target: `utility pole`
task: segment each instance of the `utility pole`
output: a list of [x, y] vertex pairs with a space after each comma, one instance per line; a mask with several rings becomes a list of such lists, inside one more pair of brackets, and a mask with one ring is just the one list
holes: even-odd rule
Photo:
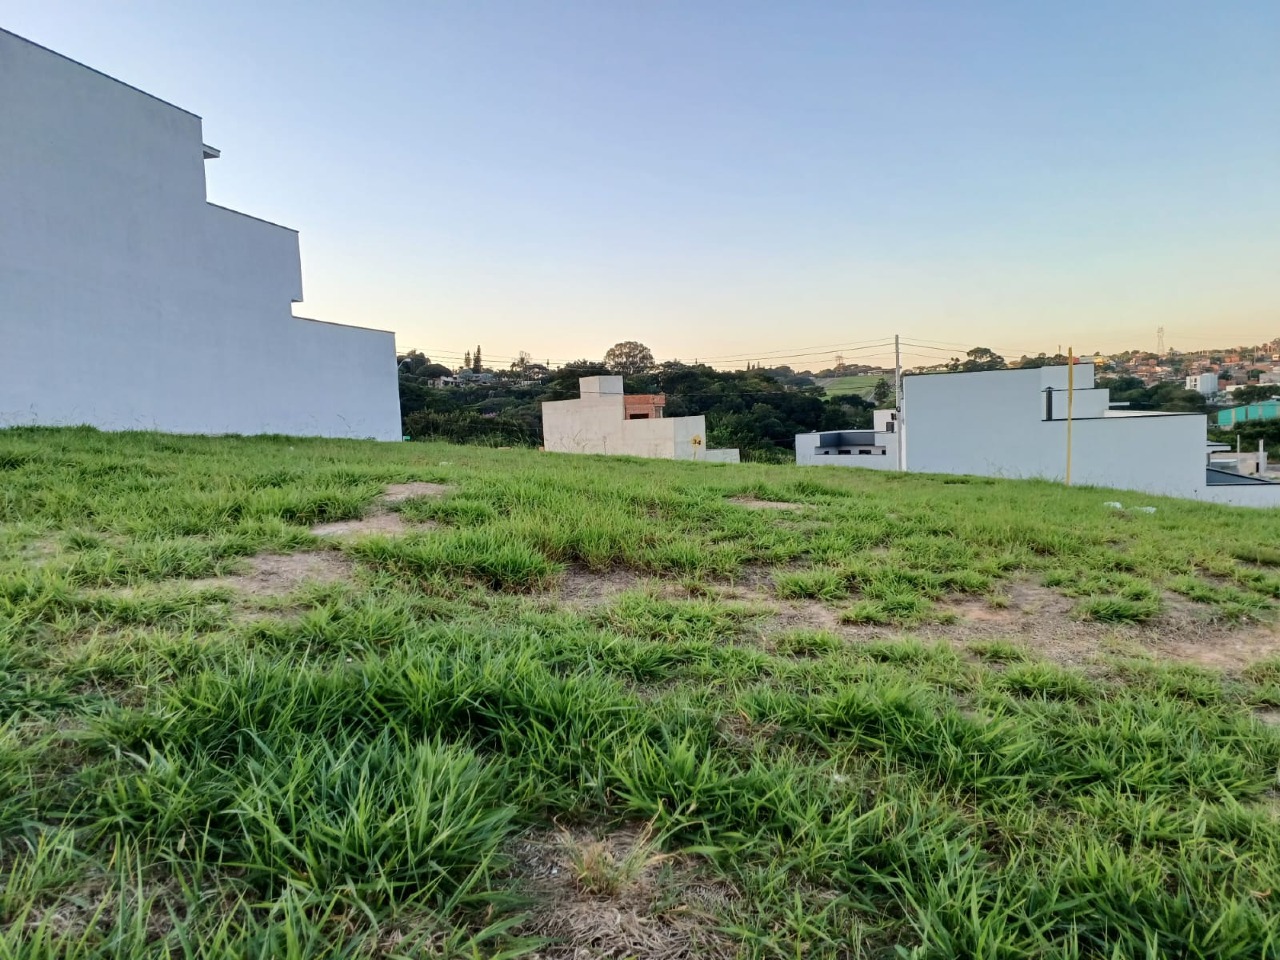
[[1070, 486], [1072, 481], [1072, 437], [1074, 386], [1074, 367], [1075, 361], [1073, 348], [1068, 346], [1068, 378], [1067, 401], [1065, 486]]
[[902, 400], [902, 374], [900, 348], [900, 335], [895, 334], [894, 342], [895, 356], [895, 376], [894, 395], [897, 418], [895, 429], [896, 433], [897, 469], [901, 473], [904, 469], [904, 422]]

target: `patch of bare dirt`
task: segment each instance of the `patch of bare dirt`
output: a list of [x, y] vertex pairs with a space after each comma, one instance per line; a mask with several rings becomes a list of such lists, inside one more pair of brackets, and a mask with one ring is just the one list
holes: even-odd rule
[[[1172, 594], [1166, 600], [1164, 613], [1149, 624], [1133, 625], [1081, 621], [1072, 614], [1077, 601], [1031, 581], [1015, 580], [1000, 584], [1000, 601], [994, 604], [983, 598], [956, 596], [937, 605], [949, 621], [911, 628], [841, 623], [839, 612], [851, 602], [828, 603], [818, 600], [778, 600], [774, 591], [771, 569], [755, 568], [743, 572], [733, 583], [708, 583], [700, 594], [718, 600], [749, 603], [771, 612], [758, 626], [766, 647], [775, 635], [800, 630], [821, 630], [855, 643], [913, 634], [927, 640], [945, 641], [963, 650], [973, 641], [1001, 639], [1017, 643], [1037, 656], [1072, 667], [1100, 669], [1111, 656], [1149, 656], [1235, 672], [1260, 660], [1280, 654], [1280, 631], [1269, 625], [1236, 625], [1212, 622], [1209, 609]], [[622, 592], [643, 587], [675, 599], [691, 595], [681, 583], [669, 579], [644, 577], [626, 569], [596, 572], [578, 568], [564, 574], [552, 599], [560, 604], [584, 611], [605, 605]]]
[[965, 598], [939, 604], [942, 611], [952, 615], [958, 623], [1007, 625], [1019, 623], [1025, 614], [1009, 607], [994, 606], [979, 598]]
[[954, 623], [924, 627], [918, 632], [964, 646], [970, 640], [1005, 639], [1019, 642], [1036, 654], [1068, 666], [1094, 666], [1109, 656], [1155, 656], [1162, 659], [1236, 672], [1259, 660], [1280, 653], [1280, 635], [1272, 625], [1215, 623], [1208, 608], [1172, 594], [1164, 597], [1164, 612], [1152, 621], [1139, 625], [1099, 623], [1078, 620], [1071, 614], [1077, 602], [1046, 587], [1026, 581], [1012, 581], [1001, 586], [1009, 604], [989, 617], [974, 600], [959, 600], [941, 606], [959, 615]]
[[804, 509], [806, 505], [801, 503], [773, 501], [744, 496], [730, 498], [729, 502], [752, 510], [782, 510], [791, 511]]
[[388, 485], [379, 500], [385, 504], [398, 503], [417, 497], [438, 497], [443, 496], [452, 491], [452, 487], [444, 484], [420, 481], [392, 484]]
[[400, 514], [387, 509], [388, 505], [400, 503], [417, 497], [442, 496], [451, 491], [451, 486], [430, 482], [418, 481], [388, 485], [365, 516], [355, 519], [324, 523], [311, 527], [311, 533], [316, 536], [342, 538], [369, 535], [397, 536], [415, 530], [438, 529], [438, 524], [428, 522], [410, 524]]
[[550, 938], [552, 943], [529, 956], [546, 960], [679, 960], [683, 958], [729, 958], [737, 954], [735, 944], [717, 929], [716, 913], [738, 898], [728, 886], [701, 879], [689, 859], [656, 851], [647, 828], [626, 827], [599, 837], [584, 829], [542, 833], [526, 838], [515, 846], [513, 873], [535, 902], [519, 933]]
[[777, 603], [777, 612], [771, 624], [771, 629], [776, 632], [798, 630], [819, 630], [838, 633], [848, 633], [847, 625], [842, 624], [837, 613], [830, 607], [820, 601], [814, 600], [792, 600]]
[[128, 923], [137, 922], [133, 914], [144, 913], [148, 940], [158, 940], [174, 930], [175, 918], [182, 916], [182, 898], [177, 883], [158, 884], [150, 881], [136, 890], [131, 887], [117, 889], [104, 877], [92, 876], [75, 883], [68, 890], [41, 895], [22, 919], [23, 927], [34, 934], [41, 931], [63, 942], [79, 940], [92, 930], [109, 930], [115, 924], [122, 906], [127, 904], [131, 914]]
[[56, 557], [59, 552], [59, 544], [51, 538], [41, 538], [21, 545], [17, 550], [17, 557], [27, 563], [34, 565], [40, 565]]
[[894, 637], [909, 633], [928, 639], [948, 642], [963, 650], [972, 641], [1002, 639], [1024, 646], [1036, 655], [1070, 667], [1097, 668], [1113, 656], [1151, 656], [1233, 672], [1280, 653], [1280, 631], [1267, 624], [1236, 625], [1212, 622], [1208, 609], [1176, 596], [1167, 598], [1164, 614], [1143, 626], [1082, 621], [1073, 616], [1076, 601], [1049, 588], [1027, 581], [1009, 581], [1001, 586], [1002, 604], [993, 605], [981, 598], [955, 597], [939, 603], [940, 612], [951, 615], [950, 621], [911, 628], [844, 624], [839, 621], [840, 604], [827, 604], [817, 600], [779, 601], [771, 598], [766, 577], [745, 588], [721, 589], [724, 595], [771, 605], [777, 612], [764, 627], [765, 635], [800, 629], [824, 630], [854, 643]]
[[328, 551], [287, 554], [265, 554], [249, 557], [245, 562], [249, 569], [245, 573], [222, 577], [191, 581], [190, 585], [195, 589], [230, 588], [246, 596], [282, 596], [292, 593], [306, 583], [332, 583], [351, 579], [353, 563], [340, 554]]
[[1280, 709], [1265, 709], [1255, 711], [1255, 717], [1262, 723], [1271, 726], [1280, 726]]
[[1175, 639], [1158, 644], [1157, 649], [1160, 655], [1195, 665], [1231, 671], [1241, 670], [1256, 662], [1280, 654], [1280, 635], [1274, 625], [1266, 624], [1209, 630], [1195, 640]]
[[633, 571], [619, 568], [606, 571], [593, 571], [583, 568], [573, 568], [566, 571], [558, 581], [555, 592], [559, 603], [581, 610], [589, 610], [606, 604], [619, 594], [644, 585], [647, 580]]
[[378, 534], [396, 536], [415, 528], [427, 528], [426, 524], [409, 525], [400, 514], [388, 512], [376, 512], [357, 519], [338, 521], [316, 525], [311, 529], [312, 535], [338, 538]]

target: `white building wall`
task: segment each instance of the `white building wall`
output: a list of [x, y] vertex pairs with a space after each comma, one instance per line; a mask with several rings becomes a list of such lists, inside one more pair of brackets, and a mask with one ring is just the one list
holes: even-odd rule
[[585, 395], [576, 400], [552, 401], [542, 403], [543, 439], [544, 450], [554, 452], [590, 454], [621, 454], [623, 443], [621, 428], [625, 415], [625, 403], [621, 393], [614, 395]]
[[[1105, 486], [1182, 497], [1196, 497], [1205, 486], [1205, 422], [1203, 416], [1171, 414], [1141, 417], [1112, 417], [1074, 422], [1073, 427], [1073, 459], [1072, 480], [1075, 485]], [[1053, 433], [1048, 447], [1061, 450], [1062, 468], [1041, 475], [1047, 478], [1062, 479], [1065, 475], [1066, 422], [1057, 421], [1044, 425]]]
[[[903, 384], [905, 457], [909, 471], [1063, 480], [1066, 472], [1066, 366], [1035, 369], [906, 377]], [[1200, 497], [1205, 487], [1204, 439], [1205, 423], [1202, 415], [1157, 414], [1139, 415], [1107, 410], [1106, 390], [1093, 390], [1093, 367], [1077, 364], [1072, 429], [1072, 483], [1112, 487], [1185, 497]], [[1054, 387], [1054, 420], [1045, 422], [1044, 387]]]
[[884, 448], [884, 455], [854, 455], [825, 454], [819, 452], [824, 434], [867, 432], [847, 430], [843, 431], [827, 431], [796, 435], [795, 440], [796, 464], [804, 466], [834, 466], [895, 471], [899, 469], [897, 450], [899, 433], [874, 432], [875, 443]]
[[400, 431], [394, 336], [389, 333], [294, 318], [290, 303], [302, 299], [298, 237], [294, 231], [206, 203], [200, 118], [0, 29], [0, 369], [0, 424], [89, 424], [105, 429], [144, 429], [204, 433], [274, 433], [399, 439]]
[[1205, 396], [1211, 396], [1219, 392], [1219, 380], [1216, 373], [1204, 373], [1186, 377], [1185, 384], [1186, 389], [1200, 393]]
[[1280, 506], [1280, 484], [1273, 483], [1267, 484], [1255, 484], [1208, 486], [1199, 491], [1195, 498], [1203, 501], [1235, 506], [1259, 508]]
[[738, 450], [708, 450], [706, 446], [706, 424], [703, 416], [627, 420], [621, 377], [596, 377], [580, 379], [580, 399], [544, 402], [542, 408], [544, 450], [552, 452], [591, 454], [625, 455], [649, 458], [693, 460], [720, 462], [739, 462]]
[[903, 378], [903, 438], [907, 468], [914, 472], [954, 473], [1010, 477], [1053, 476], [1066, 462], [1043, 443], [1041, 392], [1045, 386], [1066, 386], [1065, 380], [1054, 373], [1058, 368], [1047, 368], [1005, 371], [998, 374], [966, 373], [910, 376]]

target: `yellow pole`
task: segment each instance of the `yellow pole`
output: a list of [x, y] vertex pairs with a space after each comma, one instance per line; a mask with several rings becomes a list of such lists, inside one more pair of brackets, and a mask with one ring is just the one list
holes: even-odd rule
[[1068, 347], [1068, 384], [1066, 438], [1067, 447], [1066, 454], [1066, 461], [1065, 482], [1067, 486], [1071, 486], [1072, 448], [1072, 425], [1074, 382], [1074, 359], [1073, 348]]

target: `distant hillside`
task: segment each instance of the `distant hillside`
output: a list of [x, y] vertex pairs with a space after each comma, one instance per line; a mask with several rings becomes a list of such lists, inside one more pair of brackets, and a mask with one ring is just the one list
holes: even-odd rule
[[869, 399], [876, 383], [882, 378], [878, 375], [851, 375], [842, 377], [817, 379], [815, 383], [824, 388], [828, 396], [856, 395]]

